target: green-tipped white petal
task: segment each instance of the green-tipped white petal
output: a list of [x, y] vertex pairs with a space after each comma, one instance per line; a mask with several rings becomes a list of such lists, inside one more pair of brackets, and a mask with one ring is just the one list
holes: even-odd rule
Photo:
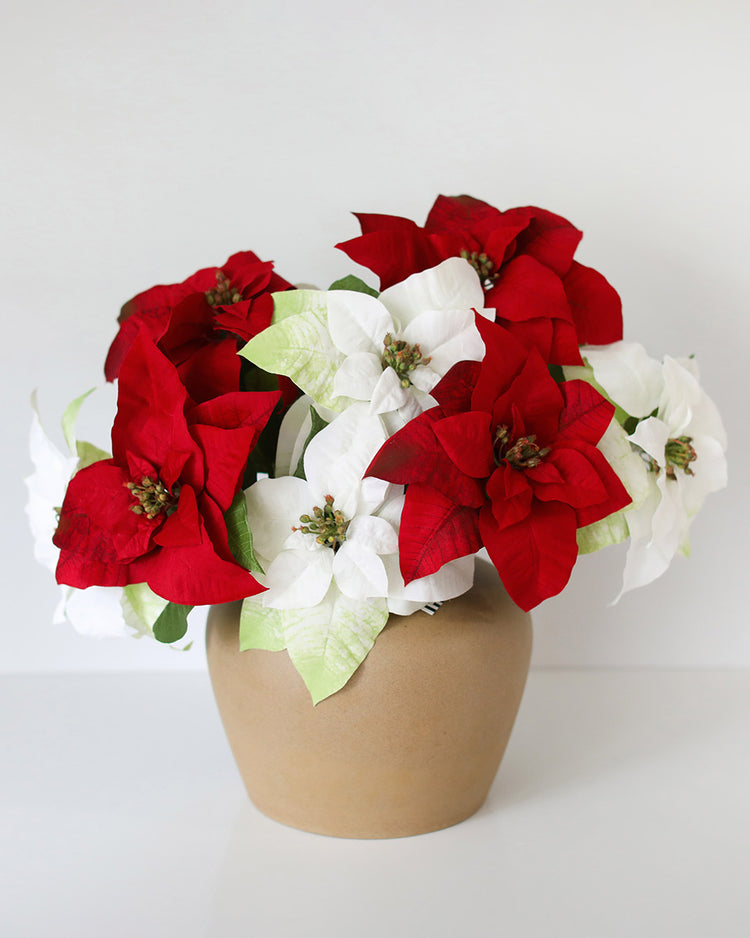
[[[306, 309], [296, 315], [289, 315], [264, 330], [252, 339], [238, 353], [269, 373], [286, 375], [304, 392], [310, 395], [315, 402], [337, 411], [343, 410], [352, 401], [336, 396], [333, 387], [334, 377], [345, 356], [334, 346], [328, 327], [325, 304], [316, 303], [314, 308]], [[312, 296], [309, 291], [285, 291], [284, 297], [300, 292], [305, 296]]]

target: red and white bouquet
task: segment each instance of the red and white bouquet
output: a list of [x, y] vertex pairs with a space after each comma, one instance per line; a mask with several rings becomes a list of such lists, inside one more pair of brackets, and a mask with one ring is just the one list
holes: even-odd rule
[[665, 571], [676, 551], [687, 551], [689, 524], [708, 493], [726, 485], [725, 434], [717, 410], [701, 388], [694, 359], [651, 359], [641, 346], [623, 341], [620, 297], [601, 274], [573, 260], [582, 233], [561, 217], [532, 206], [502, 212], [475, 198], [440, 196], [423, 226], [394, 215], [358, 215], [363, 234], [337, 246], [380, 278], [379, 290], [350, 275], [326, 290], [296, 289], [251, 252], [236, 254], [220, 268], [203, 269], [180, 284], [151, 288], [125, 304], [105, 368], [106, 379], [118, 381], [118, 406], [112, 429], [111, 454], [75, 439], [73, 426], [82, 398], [72, 403], [63, 420], [70, 456], [55, 450], [34, 418], [29, 510], [40, 559], [54, 567], [64, 593], [59, 612], [85, 631], [130, 631], [170, 643], [182, 639], [191, 607], [242, 599], [240, 647], [287, 651], [317, 702], [343, 686], [368, 653], [391, 613], [406, 615], [460, 595], [472, 587], [475, 554], [485, 548], [509, 594], [526, 611], [564, 589], [579, 554], [630, 538], [623, 590], [647, 583]]

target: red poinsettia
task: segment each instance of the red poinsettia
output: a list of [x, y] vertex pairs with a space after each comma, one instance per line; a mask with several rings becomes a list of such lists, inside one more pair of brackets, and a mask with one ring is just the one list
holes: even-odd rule
[[455, 366], [431, 393], [441, 405], [419, 415], [386, 442], [369, 467], [366, 474], [407, 486], [398, 544], [405, 583], [432, 573], [449, 561], [485, 546], [512, 599], [526, 611], [559, 591], [566, 585], [577, 556], [576, 528], [594, 522], [624, 507], [631, 500], [619, 479], [596, 445], [613, 417], [614, 407], [589, 385], [578, 380], [556, 384], [537, 350], [526, 351], [504, 328], [477, 317], [477, 324], [487, 350], [482, 363], [462, 362]]
[[496, 309], [496, 318], [527, 348], [536, 348], [547, 362], [560, 365], [581, 363], [578, 344], [606, 344], [622, 339], [621, 302], [616, 292], [601, 274], [572, 260], [582, 233], [562, 217], [536, 207], [515, 208], [504, 212], [470, 196], [439, 197], [433, 206], [423, 228], [409, 219], [387, 215], [357, 214], [363, 235], [338, 245], [352, 259], [379, 274], [382, 290], [450, 257], [463, 255], [476, 269], [486, 290], [485, 307]]
[[231, 256], [221, 268], [209, 268], [199, 271], [180, 284], [157, 286], [139, 294], [124, 305], [119, 317], [120, 329], [111, 346], [105, 364], [105, 376], [110, 382], [117, 377], [123, 360], [139, 331], [145, 330], [177, 369], [193, 400], [200, 402], [239, 389], [241, 361], [237, 355], [237, 338], [245, 342], [270, 325], [273, 309], [272, 292], [291, 289], [292, 285], [274, 272], [272, 262], [262, 262], [253, 252], [241, 252]]
[[91, 585], [116, 586], [145, 582], [159, 595], [175, 603], [189, 605], [227, 602], [260, 592], [262, 588], [230, 553], [224, 516], [239, 488], [247, 459], [279, 398], [279, 392], [230, 393], [196, 405], [189, 397], [175, 369], [143, 331], [136, 338], [120, 369], [118, 408], [112, 431], [112, 458], [96, 462], [75, 474], [68, 486], [54, 542], [61, 550], [57, 571], [58, 582], [82, 589]]

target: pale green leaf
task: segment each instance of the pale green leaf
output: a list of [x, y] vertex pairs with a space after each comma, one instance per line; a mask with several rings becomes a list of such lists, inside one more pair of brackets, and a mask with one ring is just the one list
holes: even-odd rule
[[254, 551], [252, 533], [248, 523], [246, 498], [244, 492], [240, 491], [235, 497], [225, 516], [230, 550], [236, 561], [252, 573], [263, 574], [264, 571], [257, 558]]
[[294, 315], [288, 315], [261, 332], [247, 343], [239, 354], [268, 372], [286, 375], [299, 387], [315, 401], [338, 412], [344, 410], [351, 402], [350, 398], [337, 396], [334, 392], [334, 377], [345, 356], [333, 345], [328, 328], [324, 294], [316, 291], [287, 291], [277, 296], [294, 298], [299, 303], [307, 295], [315, 298], [315, 304]]
[[146, 583], [139, 583], [125, 586], [122, 593], [121, 602], [124, 621], [135, 631], [137, 637], [149, 636], [153, 638], [153, 626], [168, 604], [167, 600], [154, 593]]
[[87, 397], [96, 389], [92, 388], [72, 401], [66, 408], [62, 416], [61, 424], [65, 440], [71, 454], [75, 454], [77, 450], [75, 432], [75, 425], [80, 408]]
[[320, 320], [325, 321], [327, 310], [326, 295], [324, 291], [312, 290], [289, 290], [273, 293], [274, 309], [272, 320], [272, 325], [280, 322], [291, 316], [297, 315], [304, 312], [314, 312]]
[[388, 618], [386, 599], [354, 600], [345, 596], [333, 585], [323, 601], [313, 607], [284, 610], [265, 608], [258, 599], [247, 599], [243, 604], [240, 626], [240, 649], [257, 648], [276, 651], [286, 648], [292, 661], [305, 683], [315, 704], [339, 690], [345, 685], [369, 652]]
[[99, 461], [110, 458], [110, 454], [91, 443], [84, 441], [76, 441], [76, 451], [78, 456], [77, 471], [87, 467]]
[[285, 625], [287, 647], [292, 661], [304, 680], [315, 704], [339, 690], [345, 685], [369, 652], [388, 619], [386, 599], [366, 600], [352, 600], [334, 589], [337, 597], [333, 601], [320, 604], [322, 614], [315, 617], [310, 615], [315, 609], [302, 611], [308, 613], [301, 623]]
[[282, 611], [263, 607], [260, 602], [252, 597], [247, 597], [243, 602], [241, 610], [239, 636], [240, 650], [259, 649], [271, 651], [282, 651], [285, 647], [284, 632], [281, 620]]

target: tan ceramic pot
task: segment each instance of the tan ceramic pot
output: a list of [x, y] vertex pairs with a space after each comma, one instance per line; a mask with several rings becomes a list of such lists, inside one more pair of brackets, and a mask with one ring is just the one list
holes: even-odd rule
[[213, 607], [208, 617], [207, 654], [215, 696], [233, 753], [252, 801], [265, 815], [296, 828], [339, 837], [382, 838], [412, 835], [452, 826], [473, 814], [483, 804], [503, 756], [523, 693], [531, 651], [531, 620], [506, 595], [494, 568], [479, 561], [473, 590], [443, 605], [433, 617], [421, 611], [409, 617], [392, 616], [369, 655], [344, 688], [315, 706], [286, 652], [239, 651], [239, 602]]

